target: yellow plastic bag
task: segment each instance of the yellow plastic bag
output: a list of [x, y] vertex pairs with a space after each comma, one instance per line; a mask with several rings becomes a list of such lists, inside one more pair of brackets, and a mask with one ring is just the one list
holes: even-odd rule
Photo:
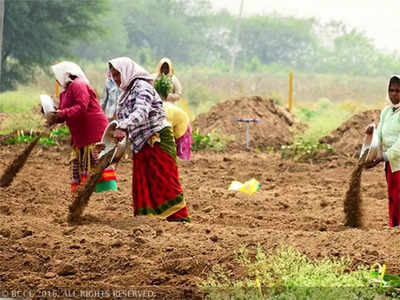
[[228, 190], [239, 191], [249, 194], [252, 194], [256, 192], [260, 187], [260, 182], [253, 178], [243, 183], [237, 181], [233, 181], [229, 187]]

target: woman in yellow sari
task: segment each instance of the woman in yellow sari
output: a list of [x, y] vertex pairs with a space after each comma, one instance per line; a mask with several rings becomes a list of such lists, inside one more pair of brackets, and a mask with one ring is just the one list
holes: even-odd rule
[[157, 69], [157, 74], [155, 77], [155, 81], [163, 75], [171, 78], [172, 86], [172, 90], [167, 95], [163, 95], [160, 93], [166, 113], [167, 120], [172, 126], [175, 139], [177, 156], [184, 160], [190, 160], [192, 140], [190, 120], [192, 120], [190, 112], [182, 98], [182, 87], [178, 79], [174, 74], [174, 69], [171, 60], [168, 58], [162, 58], [158, 64]]
[[162, 100], [172, 102], [176, 102], [180, 100], [182, 96], [182, 87], [179, 80], [178, 79], [175, 75], [174, 73], [174, 69], [172, 64], [171, 59], [163, 57], [158, 64], [157, 68], [157, 72], [155, 80], [157, 80], [160, 76], [165, 75], [170, 77], [172, 82], [172, 91], [168, 94], [166, 98]]

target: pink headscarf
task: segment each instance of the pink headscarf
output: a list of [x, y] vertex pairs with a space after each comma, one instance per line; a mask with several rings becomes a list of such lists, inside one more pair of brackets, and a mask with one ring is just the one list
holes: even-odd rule
[[128, 57], [121, 57], [115, 58], [108, 62], [121, 74], [121, 81], [120, 88], [125, 91], [131, 82], [136, 79], [140, 78], [150, 82], [151, 84], [153, 81], [153, 77], [142, 67]]

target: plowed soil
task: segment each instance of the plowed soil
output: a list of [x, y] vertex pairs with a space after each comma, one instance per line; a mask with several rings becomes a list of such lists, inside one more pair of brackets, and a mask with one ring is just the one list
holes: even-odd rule
[[[106, 194], [96, 194], [91, 197], [80, 224], [71, 226], [67, 221], [68, 206], [71, 202], [69, 191], [68, 147], [50, 149], [36, 148], [10, 187], [0, 189], [0, 286], [2, 290], [37, 291], [36, 297], [48, 292], [68, 298], [64, 291], [73, 291], [73, 296], [93, 296], [96, 291], [146, 290], [157, 299], [203, 298], [197, 285], [206, 279], [213, 265], [220, 264], [238, 276], [234, 255], [241, 245], [253, 246], [259, 244], [266, 249], [273, 249], [282, 245], [293, 246], [312, 258], [337, 257], [349, 256], [353, 259], [354, 268], [359, 264], [386, 264], [388, 273], [400, 274], [400, 230], [388, 228], [386, 185], [382, 165], [364, 172], [362, 185], [364, 220], [362, 229], [351, 229], [344, 226], [343, 200], [355, 161], [346, 159], [318, 164], [306, 164], [280, 159], [280, 155], [249, 152], [226, 153], [194, 152], [192, 161], [179, 163], [181, 180], [192, 219], [190, 224], [171, 223], [146, 217], [133, 217], [131, 194], [131, 161], [123, 160], [118, 167], [119, 191]], [[227, 190], [232, 180], [245, 181], [253, 177], [260, 181], [261, 189], [252, 195]], [[0, 151], [0, 173], [22, 148], [23, 146], [1, 146]]]

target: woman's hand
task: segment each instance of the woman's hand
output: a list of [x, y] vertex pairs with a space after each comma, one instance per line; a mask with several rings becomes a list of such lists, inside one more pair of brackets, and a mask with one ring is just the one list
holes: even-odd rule
[[384, 161], [381, 151], [378, 152], [380, 153], [378, 153], [376, 158], [373, 160], [365, 163], [365, 168], [368, 169], [372, 168], [379, 164], [379, 163]]
[[102, 143], [98, 143], [96, 144], [95, 145], [95, 149], [97, 153], [99, 153], [105, 149], [106, 147], [106, 145]]
[[54, 105], [57, 111], [58, 109], [59, 111], [59, 105], [60, 107], [59, 102], [59, 98], [57, 97], [50, 96], [52, 99], [54, 103]]
[[58, 112], [56, 111], [54, 112], [50, 112], [46, 114], [46, 124], [49, 128], [50, 127], [57, 123], [58, 122], [58, 118], [57, 116]]
[[118, 128], [114, 131], [113, 136], [116, 140], [118, 142], [122, 141], [125, 138], [126, 134], [124, 130], [120, 129], [118, 129]]
[[169, 93], [166, 99], [167, 101], [172, 102], [176, 102], [180, 100], [180, 96], [177, 94], [173, 93]]
[[366, 169], [370, 169], [374, 167], [380, 163], [380, 162], [384, 160], [379, 160], [377, 159], [366, 163], [365, 166]]
[[370, 124], [370, 126], [369, 124], [365, 130], [365, 134], [370, 135], [374, 134], [373, 133], [374, 128], [374, 124]]

